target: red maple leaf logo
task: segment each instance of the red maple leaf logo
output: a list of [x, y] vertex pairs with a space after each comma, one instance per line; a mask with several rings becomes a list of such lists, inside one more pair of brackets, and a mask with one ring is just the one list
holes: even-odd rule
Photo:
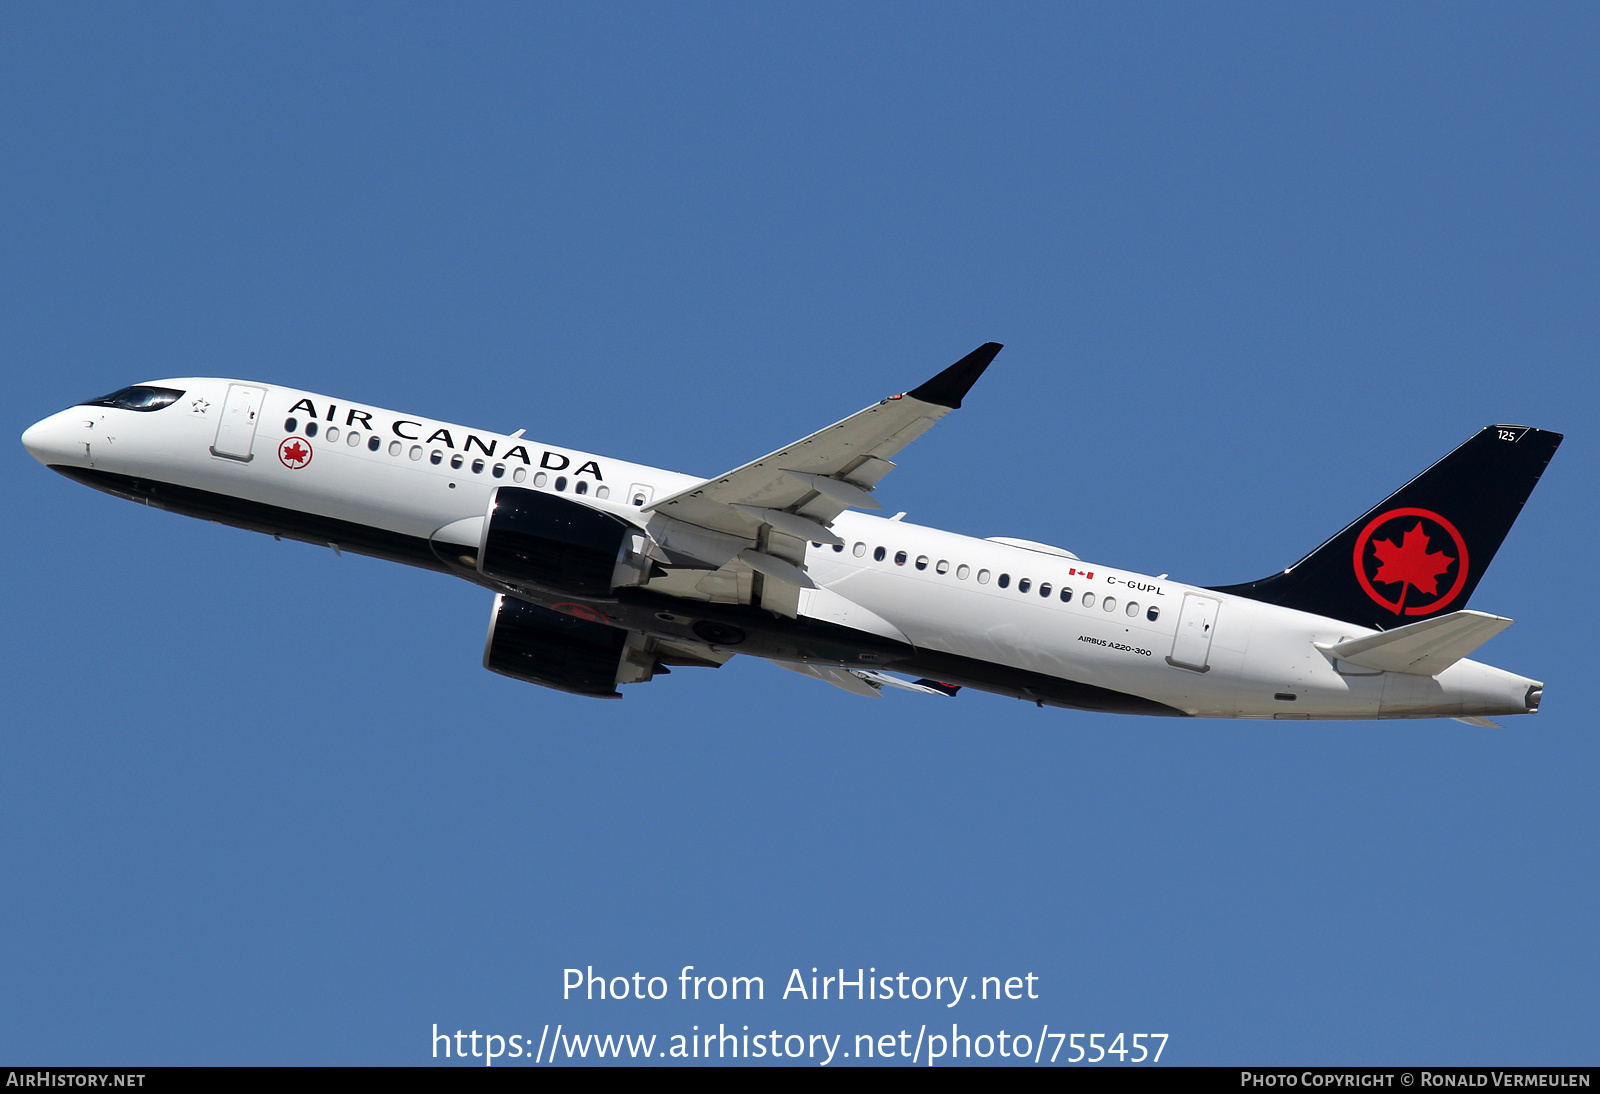
[[310, 461], [312, 454], [310, 447], [296, 438], [290, 438], [281, 444], [279, 450], [280, 460], [288, 467], [292, 469], [298, 469], [307, 465]]
[[1399, 544], [1390, 540], [1373, 539], [1372, 544], [1374, 553], [1381, 566], [1371, 580], [1382, 583], [1402, 585], [1396, 612], [1403, 606], [1408, 587], [1414, 587], [1427, 596], [1438, 596], [1438, 580], [1456, 560], [1454, 556], [1428, 550], [1431, 543], [1420, 518], [1411, 530], [1404, 532]]

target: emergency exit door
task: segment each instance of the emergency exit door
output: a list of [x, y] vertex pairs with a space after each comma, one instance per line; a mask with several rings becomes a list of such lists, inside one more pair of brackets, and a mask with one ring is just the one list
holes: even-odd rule
[[261, 387], [242, 384], [230, 384], [229, 389], [220, 418], [215, 439], [210, 451], [215, 455], [246, 462], [252, 459], [252, 446], [266, 390]]
[[1172, 652], [1167, 659], [1170, 664], [1202, 672], [1208, 671], [1208, 656], [1213, 637], [1220, 602], [1213, 598], [1192, 594], [1186, 594], [1181, 610]]

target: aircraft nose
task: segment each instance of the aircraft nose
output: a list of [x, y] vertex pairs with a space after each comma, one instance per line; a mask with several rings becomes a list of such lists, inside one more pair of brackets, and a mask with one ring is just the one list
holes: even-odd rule
[[22, 434], [21, 441], [28, 453], [41, 463], [48, 465], [64, 462], [69, 452], [70, 440], [67, 434], [67, 423], [63, 420], [69, 412], [60, 412], [35, 423]]

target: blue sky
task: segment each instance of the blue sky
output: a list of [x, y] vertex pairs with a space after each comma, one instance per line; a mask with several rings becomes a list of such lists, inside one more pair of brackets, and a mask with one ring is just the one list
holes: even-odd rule
[[[1163, 1031], [1174, 1063], [1595, 1063], [1597, 1018], [1593, 505], [1600, 14], [1590, 5], [158, 5], [10, 4], [0, 11], [0, 327], [12, 434], [65, 405], [140, 380], [193, 373], [250, 377], [709, 476], [917, 383], [987, 339], [1008, 346], [960, 411], [906, 452], [880, 494], [917, 523], [1059, 543], [1090, 559], [1203, 584], [1245, 581], [1286, 565], [1485, 423], [1531, 423], [1568, 437], [1471, 604], [1518, 620], [1482, 656], [1548, 683], [1543, 712], [1492, 732], [1452, 722], [1281, 724], [1146, 720], [1049, 710], [981, 694], [863, 700], [759, 662], [672, 674], [605, 704], [515, 683], [479, 667], [488, 596], [444, 577], [175, 517], [91, 492], [43, 470], [14, 442], [6, 455], [4, 762], [0, 764], [0, 1058], [49, 1063], [421, 1063], [432, 1027], [537, 1036], [541, 1027], [667, 1035], [724, 1024], [854, 1036], [959, 1020], [964, 1030]], [[775, 1000], [792, 968], [1037, 977], [1040, 999], [968, 1007]], [[672, 977], [688, 966], [766, 979], [763, 1004], [562, 1002], [562, 968]]]

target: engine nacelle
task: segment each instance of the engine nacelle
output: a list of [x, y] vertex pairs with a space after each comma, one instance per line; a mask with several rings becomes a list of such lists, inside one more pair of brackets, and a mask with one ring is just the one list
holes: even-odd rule
[[486, 669], [520, 680], [590, 697], [621, 697], [616, 689], [629, 636], [627, 631], [553, 611], [515, 598], [502, 595], [496, 597], [482, 661]]
[[484, 575], [513, 584], [528, 585], [576, 596], [607, 597], [616, 586], [634, 584], [643, 581], [651, 563], [641, 555], [645, 542], [643, 532], [620, 518], [557, 495], [515, 487], [499, 487], [491, 499], [478, 552], [477, 570]]

